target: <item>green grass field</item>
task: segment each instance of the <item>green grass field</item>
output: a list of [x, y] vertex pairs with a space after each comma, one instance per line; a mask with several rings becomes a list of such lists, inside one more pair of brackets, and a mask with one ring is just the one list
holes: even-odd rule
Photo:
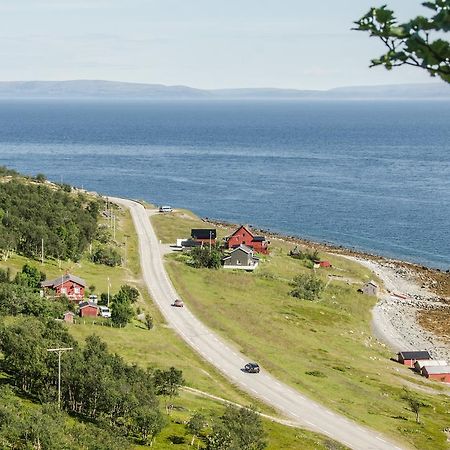
[[[271, 255], [262, 258], [260, 266], [254, 273], [221, 270], [195, 269], [185, 265], [183, 257], [172, 255], [168, 257], [166, 266], [176, 288], [184, 300], [200, 319], [227, 339], [237, 344], [246, 355], [259, 362], [274, 375], [324, 404], [354, 420], [367, 425], [415, 448], [424, 449], [440, 449], [449, 448], [443, 429], [448, 426], [450, 419], [450, 403], [448, 397], [414, 392], [427, 406], [421, 409], [422, 422], [418, 425], [404, 398], [403, 382], [422, 384], [423, 380], [407, 369], [388, 359], [392, 356], [385, 347], [372, 338], [370, 328], [370, 311], [375, 302], [374, 298], [357, 293], [357, 288], [373, 276], [367, 269], [349, 260], [333, 255], [320, 255], [333, 263], [333, 269], [317, 269], [316, 273], [328, 284], [320, 301], [314, 302], [295, 299], [288, 294], [291, 288], [289, 281], [297, 274], [311, 271], [304, 262], [287, 256], [289, 245], [279, 240], [272, 240]], [[199, 225], [198, 221], [180, 214], [153, 217], [153, 223], [160, 238], [169, 241], [192, 227]]]

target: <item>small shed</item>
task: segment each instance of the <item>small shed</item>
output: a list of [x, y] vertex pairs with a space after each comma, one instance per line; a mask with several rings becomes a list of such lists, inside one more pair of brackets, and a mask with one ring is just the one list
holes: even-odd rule
[[398, 362], [409, 367], [413, 367], [416, 361], [420, 361], [431, 360], [431, 356], [428, 351], [405, 351], [403, 352], [399, 352], [398, 355]]
[[241, 244], [240, 246], [232, 250], [229, 255], [223, 258], [222, 261], [224, 268], [235, 269], [240, 269], [249, 271], [253, 271], [257, 267], [259, 263], [259, 258], [255, 257], [253, 250], [245, 245]]
[[429, 360], [421, 360], [417, 361], [414, 363], [414, 367], [417, 372], [421, 373], [424, 366], [446, 366], [448, 365], [447, 361], [443, 360], [435, 360], [431, 359]]
[[92, 302], [81, 302], [79, 305], [79, 313], [80, 317], [97, 317], [98, 313], [98, 305]]
[[63, 316], [63, 318], [64, 322], [68, 323], [72, 323], [74, 322], [74, 318], [75, 314], [71, 311], [66, 311]]
[[314, 260], [313, 263], [314, 263], [314, 267], [317, 268], [323, 267], [324, 268], [331, 268], [332, 266], [332, 265], [329, 261], [325, 260]]
[[422, 369], [422, 375], [426, 377], [427, 378], [444, 382], [450, 383], [450, 366], [446, 365], [447, 366], [429, 366], [425, 365]]
[[373, 296], [377, 296], [379, 291], [379, 285], [372, 280], [364, 284], [361, 290], [364, 294]]

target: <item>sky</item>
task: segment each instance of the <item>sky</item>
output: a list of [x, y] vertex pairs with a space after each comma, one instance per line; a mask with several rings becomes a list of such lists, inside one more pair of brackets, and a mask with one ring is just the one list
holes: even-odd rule
[[389, 72], [381, 67], [369, 69], [370, 59], [385, 53], [383, 45], [365, 33], [350, 30], [356, 20], [372, 7], [388, 3], [401, 21], [428, 12], [415, 0], [320, 0], [23, 0], [0, 0], [0, 81], [96, 79], [189, 86], [199, 88], [271, 87], [305, 89], [325, 89], [344, 86], [432, 82], [431, 78], [422, 70], [404, 67]]

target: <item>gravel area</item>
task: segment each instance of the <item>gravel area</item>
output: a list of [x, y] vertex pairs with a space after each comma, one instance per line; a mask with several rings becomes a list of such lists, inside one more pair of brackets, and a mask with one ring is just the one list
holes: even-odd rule
[[[450, 345], [439, 339], [439, 337], [424, 329], [419, 325], [416, 319], [417, 311], [425, 309], [441, 310], [450, 308], [449, 304], [437, 297], [431, 292], [417, 283], [412, 271], [399, 266], [395, 262], [366, 260], [362, 258], [348, 257], [371, 269], [383, 282], [384, 286], [379, 295], [379, 300], [373, 311], [373, 329], [375, 336], [389, 346], [395, 352], [403, 350], [428, 350], [434, 359], [442, 359], [450, 361]], [[406, 295], [406, 299], [400, 298], [393, 294], [399, 294]]]

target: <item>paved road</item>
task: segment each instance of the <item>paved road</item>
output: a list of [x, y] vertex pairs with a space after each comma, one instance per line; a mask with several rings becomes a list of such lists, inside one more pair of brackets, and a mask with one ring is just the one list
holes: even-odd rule
[[247, 374], [240, 369], [250, 360], [228, 343], [223, 340], [209, 329], [192, 314], [188, 307], [175, 308], [170, 305], [175, 298], [179, 298], [165, 270], [158, 240], [152, 227], [146, 210], [139, 203], [119, 198], [110, 198], [110, 201], [120, 204], [130, 209], [139, 239], [139, 247], [142, 271], [144, 280], [154, 301], [159, 307], [167, 321], [190, 346], [240, 388], [253, 396], [274, 407], [300, 426], [330, 437], [353, 449], [364, 450], [389, 450], [401, 448], [382, 435], [364, 427], [326, 408], [279, 381], [264, 370], [257, 374]]

